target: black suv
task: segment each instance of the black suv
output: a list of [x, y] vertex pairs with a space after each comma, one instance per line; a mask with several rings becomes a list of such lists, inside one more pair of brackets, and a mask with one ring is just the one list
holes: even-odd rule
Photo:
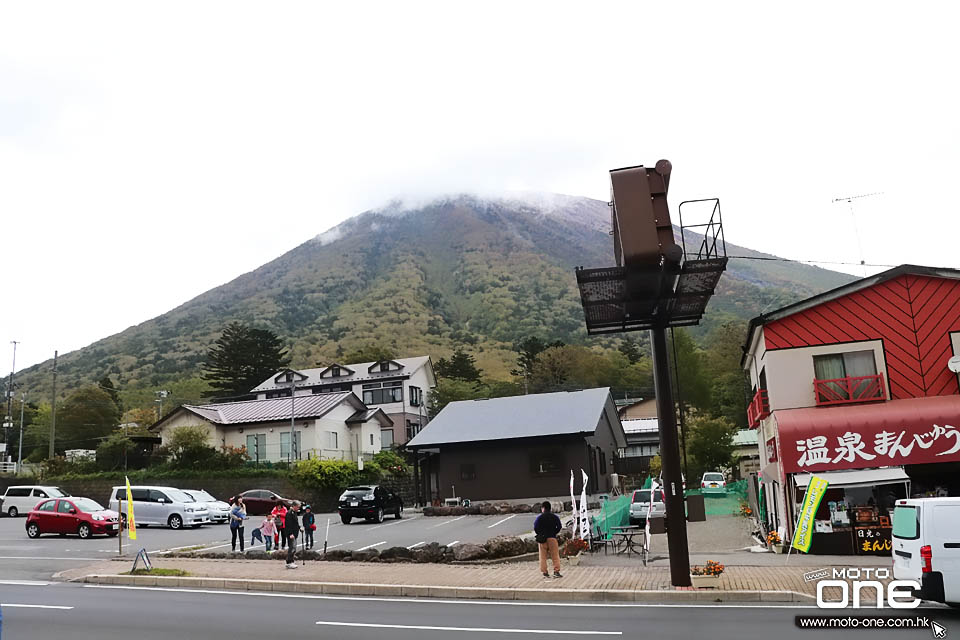
[[353, 518], [360, 518], [379, 523], [383, 521], [385, 514], [393, 514], [397, 520], [402, 517], [403, 503], [400, 496], [384, 487], [377, 485], [349, 486], [339, 498], [338, 509], [343, 524], [350, 524]]

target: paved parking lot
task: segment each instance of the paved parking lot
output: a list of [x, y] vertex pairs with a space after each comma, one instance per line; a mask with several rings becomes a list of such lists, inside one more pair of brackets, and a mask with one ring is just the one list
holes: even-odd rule
[[[401, 520], [387, 519], [381, 524], [358, 522], [344, 526], [336, 514], [317, 514], [316, 549], [322, 548], [328, 518], [330, 522], [328, 549], [360, 550], [370, 548], [384, 549], [395, 546], [416, 547], [432, 542], [448, 545], [470, 542], [481, 543], [497, 535], [516, 535], [531, 532], [535, 514], [521, 514], [486, 516], [426, 517], [408, 510]], [[25, 518], [1, 517], [0, 522], [0, 574], [9, 579], [44, 580], [56, 572], [118, 555], [118, 538], [98, 537], [86, 540], [73, 536], [46, 535], [32, 541], [25, 533]], [[138, 539], [132, 542], [123, 537], [124, 552], [130, 556], [142, 547], [152, 554], [189, 547], [219, 550], [230, 550], [230, 532], [226, 523], [176, 531], [158, 527], [138, 527]], [[259, 525], [263, 518], [254, 515], [245, 529], [246, 543], [250, 542], [250, 530]]]

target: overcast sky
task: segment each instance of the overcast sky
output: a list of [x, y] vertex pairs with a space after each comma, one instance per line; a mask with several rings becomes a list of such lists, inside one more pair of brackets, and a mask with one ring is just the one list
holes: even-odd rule
[[[880, 192], [854, 202], [863, 260], [872, 264], [920, 263], [960, 268], [958, 49], [956, 3], [804, 2], [782, 11], [783, 3], [562, 2], [484, 2], [245, 3], [241, 2], [0, 3], [0, 253], [4, 303], [0, 321], [0, 373], [11, 365], [12, 340], [19, 340], [17, 370], [143, 322], [276, 257], [351, 216], [396, 197], [471, 191], [543, 190], [608, 199], [608, 169], [669, 158], [674, 166], [670, 200], [720, 196], [728, 241], [796, 259], [858, 263], [862, 259], [849, 209], [833, 198]], [[863, 276], [859, 267], [836, 267]]]

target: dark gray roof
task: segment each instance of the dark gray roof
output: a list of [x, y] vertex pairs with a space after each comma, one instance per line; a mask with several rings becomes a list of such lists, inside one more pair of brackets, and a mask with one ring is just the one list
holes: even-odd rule
[[385, 426], [392, 426], [393, 422], [381, 408], [374, 408], [373, 409], [359, 410], [344, 422], [348, 424], [363, 423], [373, 418], [376, 417], [381, 424]]
[[[240, 424], [289, 420], [291, 415], [291, 399], [287, 398], [245, 401], [203, 405], [183, 405], [182, 408], [216, 424]], [[360, 410], [364, 405], [352, 392], [337, 392], [323, 394], [295, 396], [294, 403], [294, 419], [304, 419], [321, 417], [343, 402], [347, 401]]]
[[608, 408], [613, 420], [619, 420], [608, 387], [578, 391], [538, 394], [493, 399], [451, 402], [418, 434], [408, 443], [408, 447], [419, 448], [452, 443], [573, 434], [594, 434], [604, 413]]

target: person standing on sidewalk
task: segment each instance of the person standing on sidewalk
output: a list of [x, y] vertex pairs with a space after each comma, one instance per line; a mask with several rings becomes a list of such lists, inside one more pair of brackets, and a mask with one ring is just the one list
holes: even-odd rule
[[285, 520], [288, 510], [287, 506], [281, 502], [276, 506], [274, 508], [271, 512], [275, 517], [277, 532], [277, 536], [275, 540], [275, 546], [278, 550], [284, 548], [286, 543], [286, 538], [284, 535]]
[[274, 517], [272, 514], [268, 514], [260, 527], [265, 540], [265, 547], [267, 552], [270, 552], [273, 547], [277, 531], [274, 521]]
[[294, 570], [297, 566], [294, 560], [297, 543], [297, 538], [300, 529], [299, 516], [299, 503], [295, 501], [287, 511], [283, 529], [283, 533], [286, 537], [287, 549], [286, 567]]
[[557, 536], [562, 529], [562, 524], [558, 516], [552, 512], [551, 503], [545, 500], [541, 505], [541, 514], [535, 519], [534, 530], [539, 548], [539, 563], [541, 572], [545, 578], [549, 578], [547, 559], [549, 554], [553, 564], [555, 578], [561, 578], [560, 567], [559, 546]]
[[315, 518], [310, 505], [305, 505], [302, 519], [305, 547], [307, 549], [312, 549], [314, 542]]
[[240, 551], [244, 553], [244, 531], [243, 522], [247, 517], [246, 509], [244, 504], [242, 498], [237, 498], [236, 502], [230, 512], [231, 547], [235, 553], [238, 539], [239, 538]]

